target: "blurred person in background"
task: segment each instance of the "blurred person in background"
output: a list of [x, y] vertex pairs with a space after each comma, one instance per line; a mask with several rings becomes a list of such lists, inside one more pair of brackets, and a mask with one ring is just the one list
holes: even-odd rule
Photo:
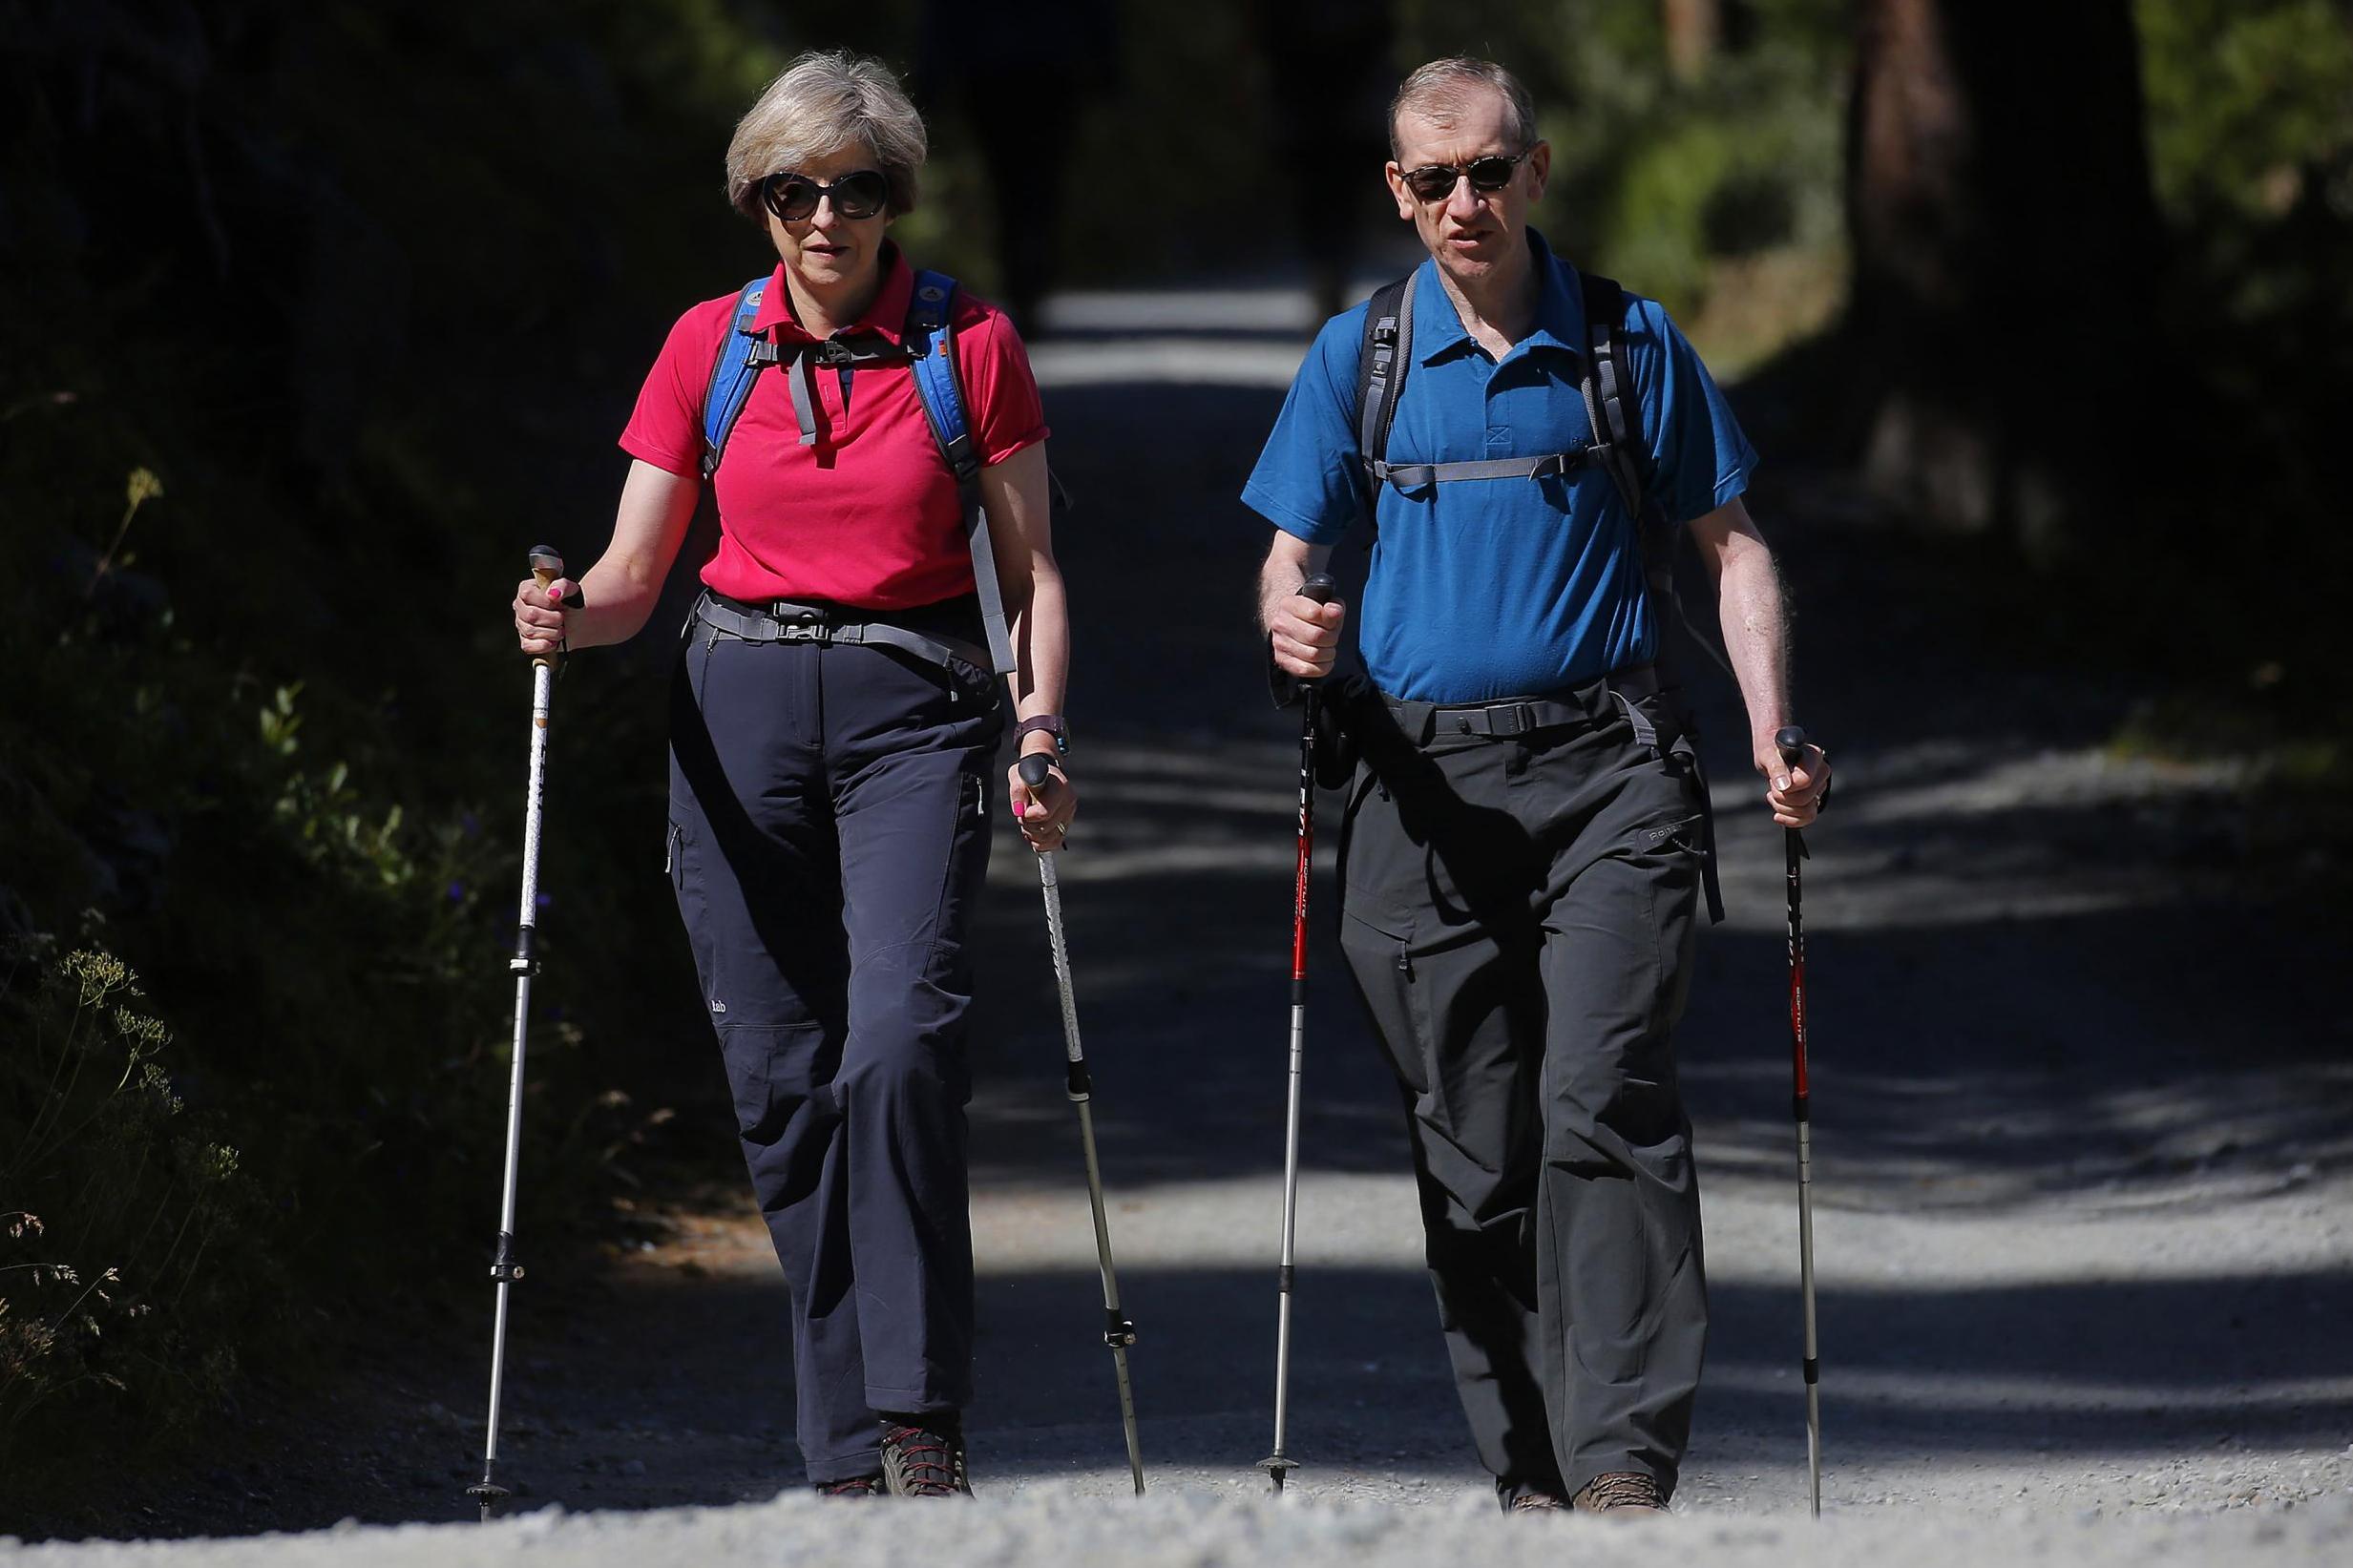
[[955, 106], [979, 148], [990, 186], [994, 247], [1005, 306], [1021, 331], [1034, 338], [1048, 326], [1040, 307], [1060, 270], [1061, 216], [1066, 202], [1067, 172], [1082, 102], [1117, 82], [1120, 66], [1118, 20], [1111, 0], [927, 0], [914, 79], [927, 103]]
[[1348, 303], [1349, 270], [1356, 249], [1368, 195], [1330, 177], [1334, 169], [1369, 164], [1382, 157], [1380, 120], [1395, 74], [1389, 58], [1393, 29], [1388, 0], [1294, 0], [1256, 11], [1268, 66], [1269, 100], [1276, 160], [1286, 181], [1318, 319], [1334, 316]]

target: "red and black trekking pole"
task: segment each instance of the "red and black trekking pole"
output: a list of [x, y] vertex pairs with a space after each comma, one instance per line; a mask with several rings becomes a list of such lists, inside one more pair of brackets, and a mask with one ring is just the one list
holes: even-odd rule
[[[1315, 777], [1315, 739], [1322, 703], [1319, 684], [1306, 682], [1300, 749], [1297, 855], [1293, 916], [1285, 1182], [1278, 1287], [1278, 1330], [1273, 1448], [1262, 1464], [1276, 1494], [1282, 1493], [1290, 1471], [1298, 1467], [1286, 1453], [1291, 1337], [1302, 1105], [1301, 1092], [1306, 1002], [1306, 964]], [[1297, 594], [1319, 604], [1332, 602], [1337, 588], [1331, 575], [1319, 573], [1305, 579]]]
[[[1801, 868], [1807, 853], [1800, 829], [1784, 829], [1789, 974], [1789, 1013], [1793, 1056], [1793, 1110], [1796, 1136], [1803, 1342], [1802, 1370], [1806, 1393], [1809, 1470], [1812, 1515], [1820, 1516], [1820, 1430], [1817, 1350], [1811, 1212], [1811, 1149]], [[1775, 746], [1784, 763], [1795, 767], [1802, 759], [1808, 742], [1801, 727], [1788, 726], [1775, 733]]]
[[[508, 966], [516, 982], [501, 1214], [490, 1273], [495, 1285], [493, 1356], [482, 1480], [466, 1491], [478, 1504], [485, 1523], [511, 1492], [494, 1480], [500, 1423], [509, 1287], [525, 1275], [514, 1246], [526, 1046], [532, 982], [537, 972], [535, 938], [542, 799], [552, 689], [558, 655], [536, 655], [518, 927], [515, 951]], [[552, 547], [540, 546], [530, 552], [529, 566], [540, 590], [547, 589], [564, 574], [561, 557]]]

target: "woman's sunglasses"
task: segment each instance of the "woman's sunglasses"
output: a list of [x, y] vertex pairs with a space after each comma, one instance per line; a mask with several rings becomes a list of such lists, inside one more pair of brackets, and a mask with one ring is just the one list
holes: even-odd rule
[[827, 184], [796, 173], [773, 173], [763, 181], [762, 201], [782, 221], [798, 222], [811, 218], [821, 199], [830, 198], [837, 217], [850, 220], [869, 219], [880, 213], [887, 203], [889, 193], [887, 178], [877, 170], [859, 170]]
[[1401, 173], [1400, 179], [1415, 198], [1424, 203], [1434, 203], [1451, 197], [1459, 178], [1467, 178], [1475, 193], [1491, 194], [1503, 189], [1532, 149], [1526, 149], [1511, 157], [1497, 155], [1475, 159], [1464, 165], [1433, 164]]

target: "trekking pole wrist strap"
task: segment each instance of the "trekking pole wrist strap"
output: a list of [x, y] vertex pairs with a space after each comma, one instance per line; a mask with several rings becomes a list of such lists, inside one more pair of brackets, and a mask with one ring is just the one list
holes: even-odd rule
[[1020, 741], [1030, 733], [1045, 733], [1052, 738], [1055, 747], [1055, 759], [1058, 763], [1067, 760], [1070, 748], [1066, 724], [1061, 716], [1055, 714], [1032, 715], [1019, 721], [1014, 732], [1014, 739], [1018, 747]]

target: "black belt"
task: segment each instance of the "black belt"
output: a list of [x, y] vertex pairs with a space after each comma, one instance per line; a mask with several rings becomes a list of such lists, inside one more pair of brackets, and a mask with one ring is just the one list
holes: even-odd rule
[[1556, 693], [1477, 703], [1435, 703], [1398, 700], [1383, 695], [1382, 700], [1407, 740], [1418, 745], [1459, 735], [1506, 739], [1551, 728], [1597, 726], [1626, 716], [1634, 723], [1638, 742], [1655, 747], [1658, 743], [1655, 726], [1637, 704], [1667, 690], [1652, 664], [1620, 670], [1602, 679]]
[[942, 667], [959, 666], [983, 679], [989, 679], [993, 663], [984, 650], [961, 638], [915, 631], [888, 621], [846, 619], [841, 606], [782, 599], [754, 604], [736, 600], [705, 588], [694, 606], [695, 618], [722, 633], [752, 643], [803, 642], [824, 645], [840, 643], [892, 648]]

